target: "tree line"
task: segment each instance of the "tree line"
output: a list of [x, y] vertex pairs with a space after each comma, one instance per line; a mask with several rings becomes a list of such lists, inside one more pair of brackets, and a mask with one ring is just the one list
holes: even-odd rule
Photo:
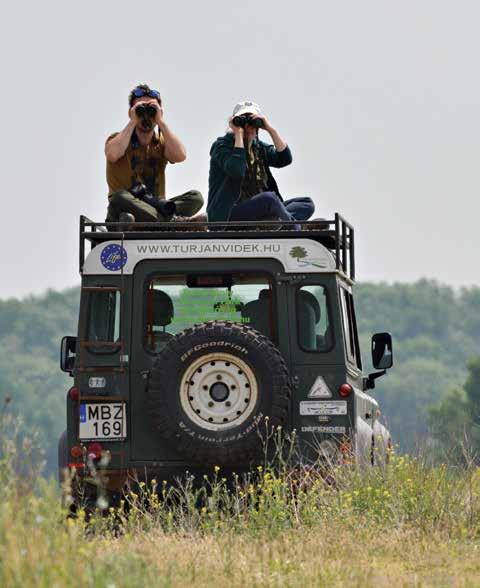
[[[411, 452], [420, 449], [439, 456], [445, 449], [462, 460], [467, 444], [480, 448], [480, 288], [474, 287], [458, 291], [434, 281], [422, 280], [411, 284], [362, 283], [356, 287], [356, 311], [366, 372], [371, 369], [369, 346], [372, 333], [389, 330], [394, 336], [395, 365], [385, 378], [380, 379], [373, 393], [379, 401], [384, 418], [401, 450]], [[8, 399], [10, 408], [21, 415], [28, 427], [38, 430], [47, 456], [48, 471], [53, 471], [56, 465], [56, 440], [65, 426], [65, 397], [72, 380], [60, 371], [58, 361], [61, 336], [77, 332], [79, 289], [74, 288], [61, 292], [49, 291], [43, 295], [21, 299], [0, 300], [0, 399]]]

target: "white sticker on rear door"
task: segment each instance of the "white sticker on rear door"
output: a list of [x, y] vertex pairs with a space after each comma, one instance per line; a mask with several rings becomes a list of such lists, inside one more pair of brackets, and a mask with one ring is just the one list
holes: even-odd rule
[[105, 388], [106, 386], [106, 378], [104, 377], [90, 377], [89, 380], [89, 388]]
[[300, 401], [300, 415], [305, 416], [330, 415], [330, 416], [341, 415], [347, 415], [347, 403], [346, 399], [341, 401]]
[[318, 376], [308, 394], [308, 398], [331, 398], [332, 394], [329, 388], [324, 379], [320, 376]]

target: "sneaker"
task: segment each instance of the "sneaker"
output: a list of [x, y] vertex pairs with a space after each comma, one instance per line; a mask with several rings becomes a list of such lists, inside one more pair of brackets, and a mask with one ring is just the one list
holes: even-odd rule
[[189, 218], [193, 222], [199, 222], [204, 223], [208, 222], [208, 217], [206, 213], [199, 213]]
[[121, 223], [116, 230], [123, 232], [134, 230], [135, 218], [133, 214], [125, 212], [121, 212], [119, 216], [119, 223]]
[[179, 230], [192, 231], [202, 231], [206, 230], [205, 224], [208, 220], [206, 213], [201, 213], [191, 217], [181, 216], [174, 215], [170, 222], [188, 223], [190, 225], [187, 227], [183, 227]]

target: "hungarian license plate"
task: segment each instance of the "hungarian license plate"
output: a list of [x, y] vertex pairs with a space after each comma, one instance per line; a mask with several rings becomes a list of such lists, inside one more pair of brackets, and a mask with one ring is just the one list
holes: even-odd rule
[[126, 407], [125, 403], [80, 403], [79, 428], [79, 438], [82, 440], [122, 440], [126, 438]]

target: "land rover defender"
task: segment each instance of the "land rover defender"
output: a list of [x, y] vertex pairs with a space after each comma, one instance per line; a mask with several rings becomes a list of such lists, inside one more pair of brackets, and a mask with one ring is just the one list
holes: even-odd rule
[[[354, 228], [337, 213], [334, 220], [319, 224], [304, 222], [300, 231], [279, 223], [209, 223], [203, 231], [191, 231], [191, 225], [136, 224], [127, 232], [80, 217], [80, 256], [81, 296], [77, 336], [62, 339], [60, 367], [74, 378], [67, 396], [67, 427], [59, 442], [59, 469], [75, 469], [80, 479], [88, 474], [89, 460], [105, 477], [109, 490], [121, 491], [130, 477], [170, 479], [188, 472], [210, 472], [215, 464], [238, 473], [263, 459], [261, 428], [269, 427], [296, 434], [300, 460], [310, 464], [323, 455], [341, 458], [346, 447], [357, 463], [372, 464], [385, 459], [390, 434], [381, 422], [377, 403], [368, 392], [393, 361], [391, 335], [382, 332], [372, 337], [372, 361], [377, 373], [363, 375], [353, 293], [355, 274]], [[92, 247], [86, 256], [86, 243]]]

